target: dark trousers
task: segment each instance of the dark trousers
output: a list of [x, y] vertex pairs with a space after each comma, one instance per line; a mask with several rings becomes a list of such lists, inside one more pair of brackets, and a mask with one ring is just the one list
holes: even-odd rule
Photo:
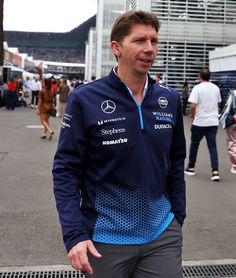
[[89, 260], [94, 271], [94, 276], [86, 275], [86, 278], [154, 278], [183, 278], [182, 267], [182, 229], [175, 217], [168, 228], [155, 240], [145, 244], [125, 245], [114, 244], [94, 243], [96, 248], [102, 255], [102, 259], [96, 259], [92, 256], [89, 255]]
[[182, 100], [183, 104], [182, 102], [183, 115], [186, 115], [186, 111], [188, 102], [188, 98], [183, 98]]
[[6, 107], [9, 111], [9, 109], [14, 110], [15, 106], [15, 91], [11, 90], [12, 91], [8, 91], [6, 94]]
[[191, 130], [191, 141], [189, 157], [189, 163], [188, 165], [190, 168], [194, 168], [196, 162], [198, 149], [200, 142], [205, 135], [207, 143], [207, 144], [210, 156], [212, 170], [218, 170], [218, 157], [216, 141], [216, 137], [218, 129], [218, 126], [211, 126], [203, 127], [192, 125]]
[[32, 91], [32, 95], [31, 104], [34, 105], [38, 105], [38, 97], [39, 91]]

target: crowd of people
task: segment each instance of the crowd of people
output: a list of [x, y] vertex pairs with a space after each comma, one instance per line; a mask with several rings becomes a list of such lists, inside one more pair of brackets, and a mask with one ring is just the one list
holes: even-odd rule
[[51, 49], [50, 48], [30, 47], [21, 47], [19, 48], [22, 53], [28, 53], [29, 56], [33, 56], [36, 60], [55, 61], [71, 63], [84, 63], [85, 61], [83, 53], [81, 53], [81, 50], [79, 50], [68, 48], [63, 49], [59, 48], [55, 48]]
[[[232, 163], [231, 173], [236, 174], [236, 140], [235, 136], [236, 120], [236, 110], [233, 106], [233, 98], [230, 94], [222, 109], [222, 101], [219, 89], [210, 79], [210, 72], [208, 68], [203, 68], [199, 73], [199, 77], [197, 82], [191, 90], [187, 80], [184, 81], [180, 92], [182, 103], [182, 111], [183, 115], [192, 117], [193, 123], [191, 129], [191, 142], [189, 150], [189, 160], [185, 172], [186, 175], [192, 176], [196, 174], [195, 167], [199, 145], [203, 137], [205, 137], [209, 151], [212, 170], [212, 180], [216, 181], [220, 180], [218, 155], [217, 150], [217, 131], [219, 126], [226, 130], [226, 141], [229, 158]], [[32, 80], [29, 76], [24, 80], [19, 76], [15, 76], [10, 78], [5, 85], [0, 78], [0, 107], [4, 107], [8, 110], [13, 110], [19, 106], [29, 106], [36, 109], [39, 114], [38, 104], [40, 96], [39, 95], [45, 86], [37, 75]], [[73, 89], [85, 83], [75, 78], [69, 80], [64, 77], [56, 79], [52, 76], [50, 79], [52, 84], [51, 85], [55, 92], [54, 94], [55, 98], [52, 109], [54, 110], [48, 114], [59, 117], [63, 117], [66, 109], [68, 96]], [[50, 123], [40, 120], [45, 127], [45, 131], [41, 138], [46, 138], [45, 134], [48, 132], [51, 140], [53, 133], [47, 126]], [[162, 78], [161, 74], [155, 74], [152, 78], [162, 85], [166, 85]], [[226, 124], [226, 122], [230, 113], [231, 119], [230, 124]], [[92, 75], [91, 80], [97, 79]], [[221, 112], [221, 118], [218, 117]]]
[[69, 95], [73, 89], [83, 84], [84, 83], [76, 78], [70, 80], [65, 77], [60, 78], [56, 80], [53, 75], [51, 78], [44, 78], [41, 80], [36, 74], [32, 79], [28, 77], [24, 80], [19, 76], [10, 77], [10, 78], [6, 84], [3, 83], [0, 77], [0, 107], [7, 110], [15, 110], [15, 108], [21, 106], [30, 107], [36, 110], [41, 122], [44, 127], [44, 131], [42, 135], [41, 134], [41, 139], [52, 139], [54, 132], [51, 128], [49, 122], [50, 115], [51, 116], [63, 117], [66, 109], [67, 101]]

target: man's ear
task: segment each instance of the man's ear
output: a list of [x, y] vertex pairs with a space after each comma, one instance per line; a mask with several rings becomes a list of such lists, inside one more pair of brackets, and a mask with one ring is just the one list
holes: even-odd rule
[[116, 41], [112, 41], [111, 44], [111, 48], [115, 56], [118, 57], [120, 56], [120, 52], [119, 43]]

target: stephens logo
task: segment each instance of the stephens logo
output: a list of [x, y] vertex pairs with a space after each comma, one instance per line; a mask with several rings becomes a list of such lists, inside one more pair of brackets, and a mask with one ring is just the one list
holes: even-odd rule
[[111, 100], [105, 100], [107, 101], [103, 101], [101, 105], [101, 109], [104, 113], [109, 114], [113, 113], [116, 109], [116, 104]]
[[161, 108], [166, 108], [168, 104], [168, 100], [164, 97], [160, 97], [158, 100], [158, 103]]
[[125, 128], [116, 129], [114, 128], [112, 129], [102, 129], [101, 132], [102, 135], [111, 135], [119, 133], [124, 133], [126, 131]]

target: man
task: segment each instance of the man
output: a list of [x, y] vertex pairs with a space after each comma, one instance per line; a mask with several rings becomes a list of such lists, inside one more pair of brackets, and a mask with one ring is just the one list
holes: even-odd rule
[[184, 172], [188, 175], [195, 175], [195, 167], [198, 149], [200, 142], [204, 136], [206, 137], [208, 149], [210, 154], [211, 166], [212, 173], [211, 178], [212, 181], [219, 181], [220, 179], [218, 165], [218, 155], [217, 151], [216, 138], [219, 122], [218, 118], [219, 112], [219, 104], [221, 101], [221, 97], [219, 88], [213, 83], [209, 82], [210, 78], [210, 73], [209, 68], [205, 67], [200, 70], [199, 74], [199, 78], [200, 84], [196, 85], [193, 89], [188, 100], [190, 103], [190, 116], [192, 117], [193, 121], [191, 129], [191, 142], [189, 156], [189, 161], [188, 166]]
[[24, 84], [24, 90], [28, 98], [28, 102], [31, 103], [31, 99], [32, 97], [31, 92], [32, 94], [31, 89], [31, 81], [29, 77], [30, 76], [27, 76], [25, 81]]
[[154, 61], [157, 53], [158, 32], [160, 24], [156, 16], [148, 12], [136, 11], [120, 15], [114, 23], [111, 33], [111, 47], [118, 63], [107, 76], [79, 87], [70, 95], [64, 117], [58, 147], [53, 164], [54, 190], [65, 244], [71, 266], [97, 278], [143, 278], [160, 277], [177, 278], [182, 277], [181, 257], [182, 243], [182, 226], [185, 216], [185, 188], [184, 175], [185, 141], [180, 98], [177, 92], [167, 87], [162, 87], [147, 74]]
[[32, 93], [31, 104], [31, 108], [37, 108], [38, 102], [38, 97], [39, 91], [43, 90], [42, 89], [42, 85], [41, 82], [38, 77], [34, 77], [32, 81], [31, 82], [31, 89]]

